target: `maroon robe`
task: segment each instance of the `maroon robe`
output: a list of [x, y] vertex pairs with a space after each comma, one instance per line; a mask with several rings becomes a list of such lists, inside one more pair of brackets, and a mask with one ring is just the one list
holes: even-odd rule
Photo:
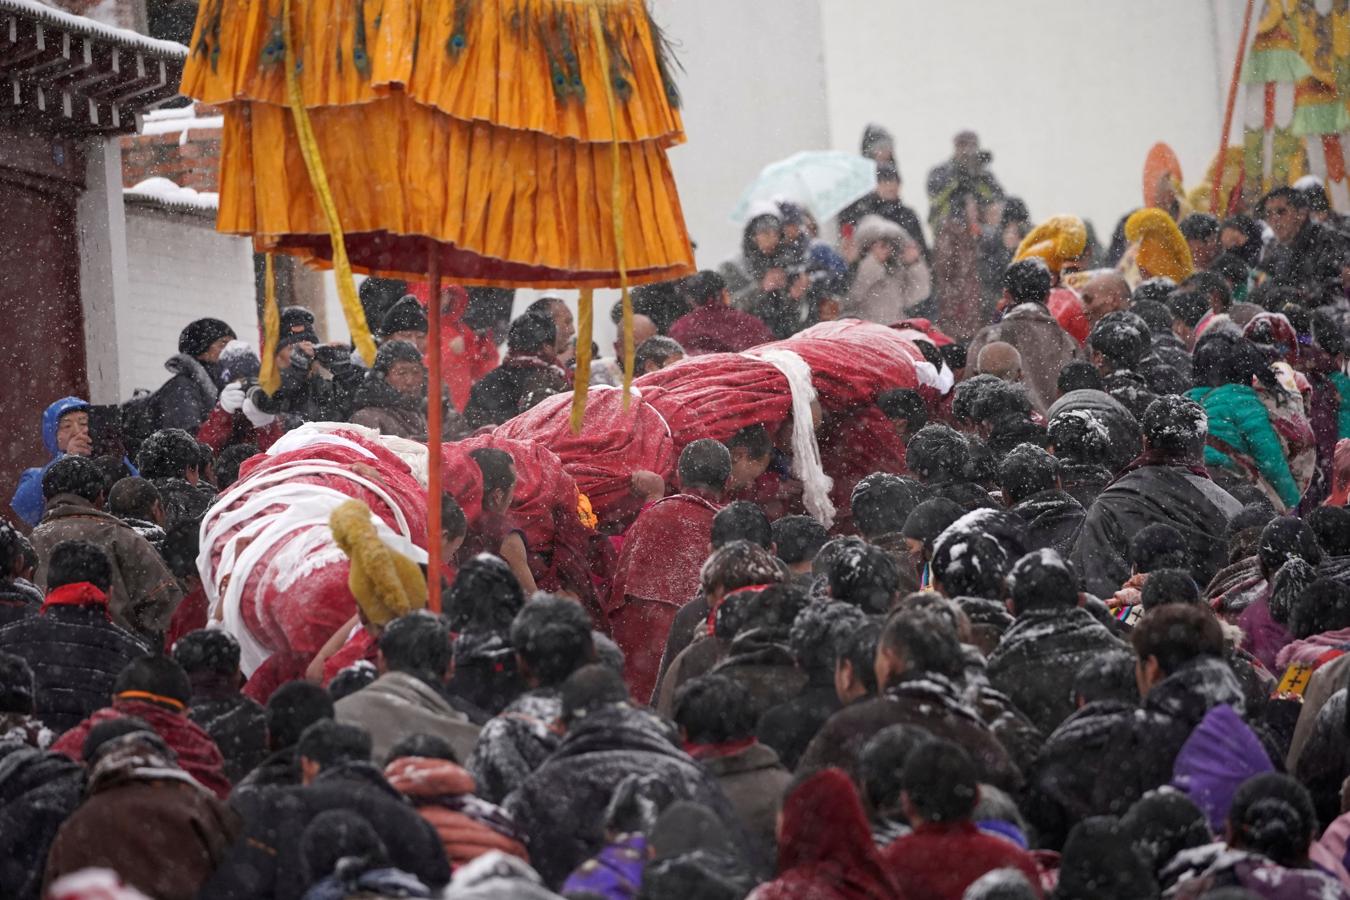
[[709, 553], [712, 523], [718, 507], [704, 498], [680, 493], [658, 501], [642, 512], [625, 536], [607, 609], [612, 636], [625, 655], [625, 676], [633, 696], [641, 701], [650, 696], [654, 688], [667, 634], [677, 611], [700, 592], [700, 570]]

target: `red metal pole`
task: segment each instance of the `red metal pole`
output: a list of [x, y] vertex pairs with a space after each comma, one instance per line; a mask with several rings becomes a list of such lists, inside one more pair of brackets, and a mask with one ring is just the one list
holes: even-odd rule
[[1211, 213], [1220, 214], [1220, 195], [1226, 164], [1226, 153], [1229, 142], [1238, 86], [1240, 81], [1242, 65], [1247, 44], [1254, 4], [1254, 0], [1248, 0], [1245, 9], [1242, 30], [1234, 62], [1227, 99], [1220, 146], [1215, 168], [1215, 173], [1211, 189]]
[[441, 612], [441, 568], [442, 424], [441, 331], [440, 263], [438, 243], [433, 240], [429, 242], [429, 281], [431, 290], [428, 305], [428, 468], [427, 472], [428, 486], [427, 518], [428, 524], [427, 548], [429, 557], [428, 570], [428, 608], [435, 613]]

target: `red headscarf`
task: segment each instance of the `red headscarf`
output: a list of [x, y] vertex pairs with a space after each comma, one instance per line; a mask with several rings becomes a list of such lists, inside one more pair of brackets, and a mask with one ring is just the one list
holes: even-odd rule
[[[467, 404], [472, 384], [497, 367], [499, 359], [497, 346], [490, 335], [479, 334], [462, 321], [469, 304], [469, 295], [463, 287], [453, 284], [442, 286], [442, 293], [449, 302], [448, 307], [443, 307], [441, 330], [442, 377], [455, 408], [462, 412]], [[431, 289], [427, 282], [415, 282], [408, 285], [409, 292], [426, 308], [429, 304]]]
[[1347, 500], [1350, 495], [1350, 438], [1345, 438], [1338, 441], [1336, 445], [1333, 459], [1333, 483], [1331, 495], [1325, 502], [1326, 505], [1339, 506], [1348, 506]]
[[876, 848], [856, 790], [852, 782], [841, 769], [830, 768], [817, 773], [800, 784], [786, 799], [783, 806], [779, 842], [778, 870], [780, 882], [817, 883], [848, 900], [892, 900], [903, 895], [884, 868]]

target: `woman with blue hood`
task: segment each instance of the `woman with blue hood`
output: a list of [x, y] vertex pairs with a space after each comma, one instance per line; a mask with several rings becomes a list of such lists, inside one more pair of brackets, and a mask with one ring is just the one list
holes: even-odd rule
[[44, 412], [42, 422], [42, 437], [51, 458], [45, 465], [26, 469], [21, 476], [11, 504], [13, 511], [32, 528], [41, 521], [45, 508], [42, 490], [42, 480], [48, 468], [63, 456], [69, 454], [92, 457], [93, 448], [89, 425], [89, 403], [77, 397], [65, 397], [51, 404]]

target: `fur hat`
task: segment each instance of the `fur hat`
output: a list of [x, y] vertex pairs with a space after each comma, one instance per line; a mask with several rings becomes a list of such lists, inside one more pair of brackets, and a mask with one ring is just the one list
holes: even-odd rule
[[386, 375], [397, 362], [411, 362], [420, 365], [424, 365], [423, 357], [411, 343], [401, 340], [383, 342], [378, 351], [372, 369]]
[[1180, 283], [1193, 273], [1194, 265], [1188, 244], [1171, 216], [1161, 209], [1147, 208], [1135, 212], [1126, 220], [1125, 231], [1126, 240], [1140, 244], [1137, 256], [1138, 265], [1148, 276], [1166, 276]]
[[1081, 256], [1086, 246], [1087, 234], [1084, 222], [1077, 216], [1063, 214], [1052, 217], [1034, 228], [1020, 243], [1014, 257], [1014, 262], [1030, 257], [1038, 257], [1044, 260], [1053, 273], [1060, 272], [1065, 263]]
[[257, 378], [260, 371], [260, 363], [258, 355], [248, 343], [234, 339], [222, 352], [219, 359], [219, 364], [222, 375], [227, 381], [232, 381]]
[[370, 507], [358, 500], [349, 500], [334, 509], [330, 516], [329, 523], [335, 542], [350, 559], [349, 588], [366, 620], [378, 626], [425, 606], [427, 593], [426, 581], [419, 566], [409, 558], [392, 550], [381, 541], [372, 521]]
[[315, 317], [309, 310], [298, 306], [288, 306], [281, 310], [280, 317], [279, 339], [277, 346], [278, 351], [293, 344], [304, 342], [315, 344], [321, 343], [314, 329]]
[[379, 324], [379, 331], [383, 336], [406, 331], [428, 333], [428, 320], [425, 310], [414, 295], [406, 295], [393, 304], [384, 315]]

